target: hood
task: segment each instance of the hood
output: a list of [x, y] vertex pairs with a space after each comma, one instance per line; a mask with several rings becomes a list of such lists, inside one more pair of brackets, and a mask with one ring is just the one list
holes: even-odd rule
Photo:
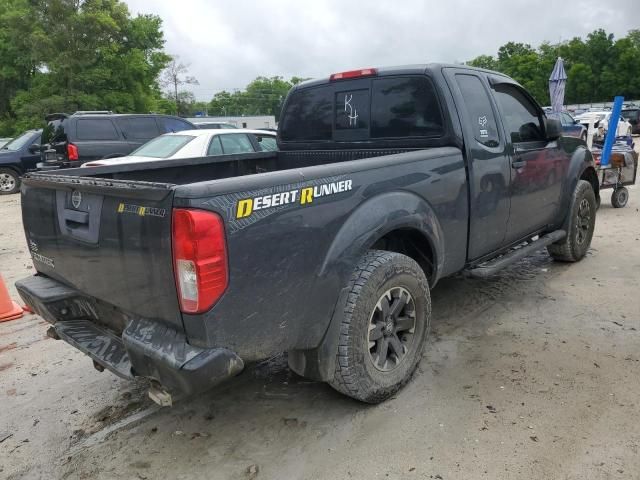
[[18, 151], [2, 150], [0, 148], [0, 160], [1, 162], [14, 161], [18, 160], [20, 157], [20, 152]]

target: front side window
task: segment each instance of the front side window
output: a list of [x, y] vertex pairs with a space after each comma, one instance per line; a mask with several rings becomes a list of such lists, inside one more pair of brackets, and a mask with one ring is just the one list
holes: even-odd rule
[[444, 132], [444, 123], [435, 91], [431, 81], [424, 77], [401, 77], [399, 78], [378, 79], [373, 81], [371, 105], [371, 138], [400, 137], [428, 137], [441, 136]]
[[565, 113], [561, 113], [562, 121], [563, 126], [570, 126], [575, 124], [575, 123], [572, 117], [569, 115]]
[[79, 119], [77, 122], [77, 136], [78, 140], [118, 140], [119, 136], [112, 121], [109, 119]]
[[481, 144], [488, 147], [495, 147], [499, 146], [499, 140], [498, 129], [492, 106], [487, 92], [481, 80], [476, 75], [462, 74], [456, 74], [455, 78], [461, 92], [469, 120], [473, 130], [476, 141]]
[[541, 119], [537, 108], [517, 87], [507, 84], [500, 84], [495, 87], [495, 96], [502, 112], [504, 126], [512, 143], [541, 141], [545, 140], [544, 133], [541, 123]]
[[148, 142], [130, 154], [132, 156], [140, 156], [154, 158], [167, 158], [175, 154], [180, 149], [195, 138], [195, 137], [188, 135], [163, 135]]
[[225, 134], [220, 136], [220, 140], [223, 148], [224, 154], [254, 153], [254, 148], [246, 134]]

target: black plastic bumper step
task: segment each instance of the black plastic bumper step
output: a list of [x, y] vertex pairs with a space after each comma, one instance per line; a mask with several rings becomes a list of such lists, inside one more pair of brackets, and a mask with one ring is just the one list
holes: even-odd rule
[[58, 336], [84, 353], [115, 374], [126, 379], [132, 379], [131, 363], [122, 339], [117, 336], [87, 320], [70, 320], [55, 323], [54, 327]]

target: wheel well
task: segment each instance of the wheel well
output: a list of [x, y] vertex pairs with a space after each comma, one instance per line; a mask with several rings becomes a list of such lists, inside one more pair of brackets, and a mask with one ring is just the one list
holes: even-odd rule
[[429, 241], [422, 233], [414, 229], [399, 229], [388, 233], [376, 241], [371, 248], [374, 249], [385, 250], [403, 254], [415, 260], [425, 273], [430, 285], [433, 285], [435, 271], [434, 264], [435, 260], [433, 250]]
[[582, 174], [580, 178], [582, 180], [586, 180], [591, 184], [597, 199], [600, 197], [599, 190], [599, 181], [596, 173], [594, 168], [588, 167]]
[[22, 176], [22, 172], [21, 171], [17, 166], [11, 165], [0, 165], [0, 169], [4, 169], [13, 171], [15, 173], [19, 176]]

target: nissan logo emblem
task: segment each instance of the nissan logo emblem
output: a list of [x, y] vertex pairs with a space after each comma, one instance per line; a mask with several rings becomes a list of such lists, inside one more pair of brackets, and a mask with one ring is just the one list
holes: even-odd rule
[[75, 209], [77, 209], [80, 207], [82, 200], [82, 196], [80, 192], [78, 191], [73, 191], [71, 198], [72, 204]]

